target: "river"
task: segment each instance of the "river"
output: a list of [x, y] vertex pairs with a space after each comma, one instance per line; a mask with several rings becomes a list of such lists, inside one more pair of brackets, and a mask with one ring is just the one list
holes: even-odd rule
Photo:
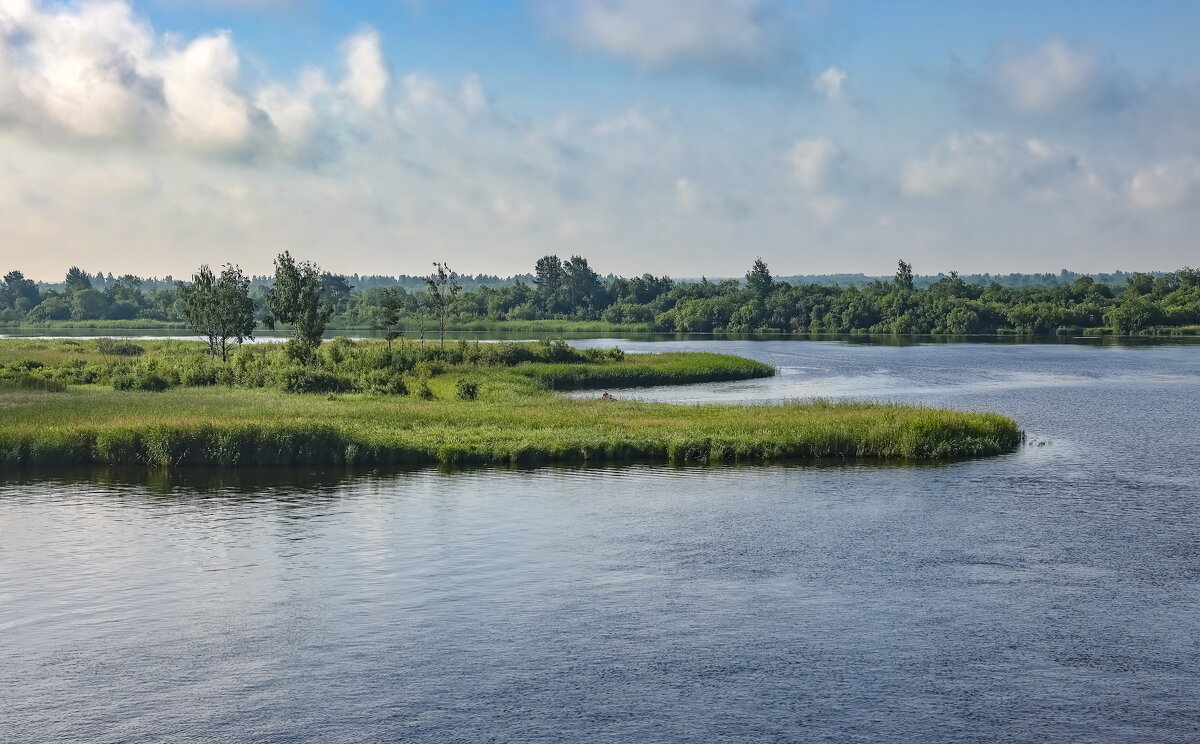
[[1196, 742], [1200, 736], [1200, 345], [925, 344], [894, 346], [839, 342], [733, 341], [636, 342], [599, 339], [574, 343], [641, 350], [700, 349], [747, 355], [778, 366], [782, 375], [766, 380], [613, 393], [658, 400], [759, 402], [812, 397], [892, 400], [1002, 412], [1018, 419], [1030, 440], [1012, 455], [932, 466], [876, 465], [363, 472], [91, 473], [5, 477], [0, 483], [0, 740], [7, 742], [261, 741], [265, 742], [476, 741]]

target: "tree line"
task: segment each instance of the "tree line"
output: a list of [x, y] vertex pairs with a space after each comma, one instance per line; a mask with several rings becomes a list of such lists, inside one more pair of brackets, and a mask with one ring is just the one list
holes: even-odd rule
[[315, 347], [326, 328], [379, 329], [391, 340], [406, 332], [423, 338], [427, 329], [443, 337], [447, 328], [458, 324], [540, 320], [597, 321], [663, 332], [949, 334], [1050, 334], [1100, 328], [1126, 334], [1200, 326], [1200, 270], [1188, 268], [1160, 274], [1129, 273], [1118, 287], [1083, 275], [1054, 286], [1012, 287], [996, 281], [967, 281], [954, 272], [923, 283], [908, 263], [900, 260], [894, 277], [848, 286], [781, 281], [758, 259], [742, 279], [684, 281], [648, 274], [632, 278], [599, 275], [584, 257], [543, 256], [528, 277], [500, 286], [467, 282], [442, 262], [417, 287], [393, 286], [356, 287], [347, 277], [326, 272], [311, 262], [296, 262], [287, 252], [279, 256], [272, 280], [258, 284], [231, 265], [216, 273], [204, 266], [190, 281], [144, 290], [140, 278], [125, 274], [98, 290], [87, 273], [72, 267], [60, 288], [45, 291], [18, 271], [9, 272], [0, 286], [0, 321], [11, 323], [53, 321], [148, 320], [189, 324], [213, 344], [214, 355], [223, 355], [221, 337], [209, 333], [214, 326], [243, 331], [226, 336], [225, 344], [246, 338], [256, 327], [283, 324], [292, 328], [298, 356]]

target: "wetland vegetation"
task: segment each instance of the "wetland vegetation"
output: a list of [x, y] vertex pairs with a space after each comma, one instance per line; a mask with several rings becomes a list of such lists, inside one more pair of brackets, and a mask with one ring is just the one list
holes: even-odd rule
[[336, 464], [507, 464], [647, 462], [743, 462], [862, 458], [917, 460], [994, 454], [1015, 449], [1022, 435], [1013, 421], [1000, 415], [861, 403], [798, 402], [779, 405], [675, 405], [620, 399], [567, 399], [554, 390], [745, 379], [775, 374], [772, 367], [740, 357], [708, 353], [624, 354], [619, 350], [578, 350], [562, 342], [438, 343], [335, 340], [322, 344], [303, 360], [284, 344], [241, 345], [222, 362], [203, 341], [0, 340], [0, 467], [77, 464], [194, 465], [242, 466]]

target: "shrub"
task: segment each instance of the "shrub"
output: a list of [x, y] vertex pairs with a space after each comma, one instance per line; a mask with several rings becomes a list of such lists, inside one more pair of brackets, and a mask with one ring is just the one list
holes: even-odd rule
[[417, 386], [416, 395], [423, 400], [432, 400], [434, 397], [433, 392], [426, 379], [421, 379]]
[[164, 376], [153, 370], [144, 370], [135, 378], [134, 385], [134, 389], [141, 391], [156, 392], [163, 392], [171, 386], [170, 381]]
[[294, 393], [320, 393], [341, 392], [350, 388], [342, 378], [333, 373], [317, 369], [294, 367], [286, 370], [281, 374], [280, 385], [285, 392]]
[[62, 392], [66, 390], [66, 385], [59, 381], [43, 377], [20, 372], [14, 373], [10, 372], [0, 376], [0, 388], [13, 388], [27, 390], [38, 390], [52, 392]]
[[167, 378], [152, 368], [135, 369], [123, 366], [112, 373], [111, 378], [112, 385], [115, 390], [126, 391], [132, 390], [154, 392], [161, 392], [169, 388], [171, 384]]
[[400, 375], [385, 369], [370, 371], [365, 375], [361, 386], [364, 390], [374, 393], [389, 395], [407, 395], [409, 391], [406, 384]]
[[92, 384], [100, 381], [103, 375], [103, 368], [97, 365], [86, 362], [81, 359], [72, 359], [52, 371], [54, 378], [65, 383], [81, 385], [86, 384]]
[[109, 356], [123, 356], [128, 357], [139, 356], [144, 353], [144, 348], [138, 345], [133, 343], [110, 338], [101, 338], [97, 340], [97, 349], [102, 355]]
[[218, 383], [219, 368], [215, 364], [206, 361], [193, 363], [182, 367], [178, 370], [179, 385], [189, 387], [209, 386]]
[[476, 400], [478, 396], [479, 384], [477, 381], [465, 378], [459, 378], [456, 382], [456, 389], [457, 397], [462, 400], [472, 401]]
[[437, 360], [418, 362], [413, 369], [415, 374], [421, 378], [427, 378], [441, 374], [446, 371], [446, 365], [442, 362]]

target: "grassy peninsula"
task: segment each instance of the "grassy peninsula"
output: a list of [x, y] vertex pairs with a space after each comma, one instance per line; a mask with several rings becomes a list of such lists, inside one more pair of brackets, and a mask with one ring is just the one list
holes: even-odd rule
[[771, 366], [719, 353], [626, 355], [617, 350], [577, 350], [562, 343], [429, 343], [334, 340], [321, 346], [316, 358], [301, 366], [281, 343], [240, 347], [227, 362], [211, 359], [206, 344], [178, 341], [132, 342], [97, 340], [0, 340], [0, 468], [68, 464], [249, 466], [331, 464], [508, 464], [652, 462], [739, 462], [863, 458], [918, 460], [994, 454], [1014, 449], [1022, 437], [1014, 422], [1002, 416], [895, 405], [815, 402], [744, 406], [659, 404], [620, 399], [567, 399], [554, 390], [743, 379], [773, 375]]

